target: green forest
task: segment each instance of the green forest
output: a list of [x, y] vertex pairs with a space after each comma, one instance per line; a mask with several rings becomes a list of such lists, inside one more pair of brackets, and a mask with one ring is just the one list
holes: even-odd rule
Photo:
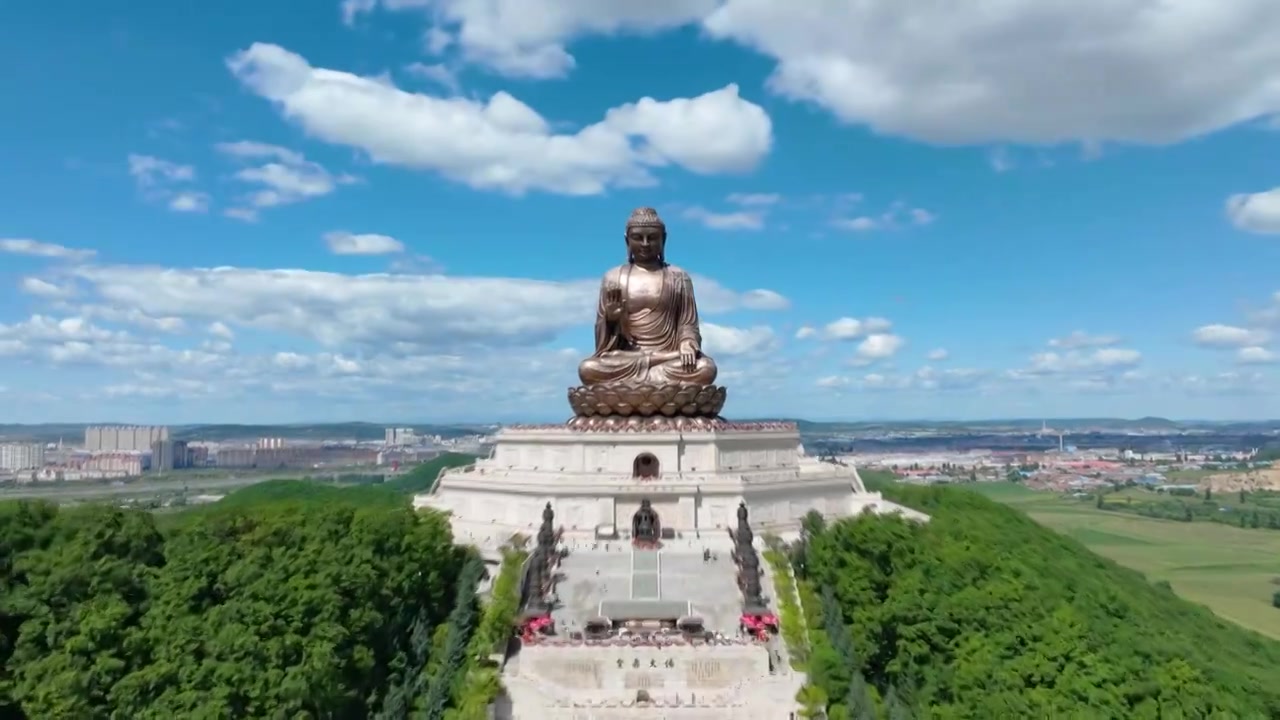
[[921, 524], [894, 517], [862, 517], [826, 524], [816, 514], [807, 519], [801, 540], [787, 549], [795, 573], [806, 634], [801, 660], [810, 674], [810, 686], [801, 694], [814, 718], [824, 709], [833, 720], [881, 718], [1109, 717], [1120, 718], [1280, 718], [1280, 645], [1225, 621], [1142, 577], [1035, 523], [1024, 514], [961, 488], [890, 486], [880, 488], [889, 499], [931, 514], [931, 521]]
[[65, 508], [39, 501], [0, 502], [0, 718], [27, 718], [342, 718], [479, 720], [500, 689], [489, 656], [505, 640], [514, 619], [522, 555], [512, 550], [500, 569], [490, 604], [478, 604], [475, 592], [486, 570], [475, 552], [454, 544], [445, 516], [413, 512], [406, 493], [432, 481], [441, 468], [460, 459], [440, 459], [393, 486], [341, 488], [300, 481], [272, 481], [238, 491], [219, 503], [167, 516], [97, 504]]
[[[516, 617], [524, 552], [508, 548], [484, 603], [475, 594], [487, 570], [473, 550], [455, 545], [444, 516], [411, 511], [408, 495], [431, 486], [441, 467], [466, 460], [458, 456], [439, 460], [391, 483], [344, 488], [303, 481], [273, 481], [246, 488], [215, 504], [170, 514], [92, 505], [63, 508], [34, 500], [0, 503], [0, 717], [18, 719], [329, 718], [481, 720], [500, 690], [497, 664]], [[1231, 624], [1033, 522], [1026, 515], [961, 488], [883, 485], [885, 496], [931, 514], [925, 525], [890, 517], [862, 517], [828, 524], [811, 516], [800, 541], [765, 554], [775, 572], [784, 640], [811, 683], [800, 694], [810, 716], [849, 719], [1044, 717], [1202, 718], [1280, 718], [1280, 645]]]

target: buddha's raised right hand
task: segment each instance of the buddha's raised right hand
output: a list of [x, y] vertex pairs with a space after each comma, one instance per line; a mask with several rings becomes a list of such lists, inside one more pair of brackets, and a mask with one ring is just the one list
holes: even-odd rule
[[621, 288], [614, 288], [606, 291], [604, 306], [604, 315], [606, 319], [611, 322], [615, 322], [621, 317], [623, 310], [623, 297]]

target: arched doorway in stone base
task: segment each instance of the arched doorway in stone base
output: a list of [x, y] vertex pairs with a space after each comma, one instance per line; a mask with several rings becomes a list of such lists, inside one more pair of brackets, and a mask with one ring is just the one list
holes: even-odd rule
[[633, 461], [633, 478], [639, 480], [646, 480], [655, 479], [660, 476], [660, 464], [658, 458], [651, 453], [644, 452], [637, 455]]

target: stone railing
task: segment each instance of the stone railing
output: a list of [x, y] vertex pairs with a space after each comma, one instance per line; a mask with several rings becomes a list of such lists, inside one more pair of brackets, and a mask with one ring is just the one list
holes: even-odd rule
[[615, 636], [607, 638], [591, 639], [572, 639], [561, 636], [545, 636], [537, 635], [530, 641], [522, 641], [522, 644], [543, 647], [676, 647], [709, 648], [732, 646], [753, 646], [761, 644], [758, 640], [728, 637], [711, 640], [687, 638], [678, 635], [655, 638], [630, 637], [624, 638]]
[[[720, 421], [704, 426], [687, 428], [680, 431], [686, 433], [709, 432], [787, 432], [797, 431], [798, 426], [791, 422], [743, 422]], [[553, 431], [561, 431], [568, 433], [592, 432], [597, 433], [641, 433], [650, 432], [647, 428], [630, 426], [623, 424], [615, 427], [586, 430], [573, 429], [564, 424], [518, 424], [505, 426], [503, 430], [548, 432]]]

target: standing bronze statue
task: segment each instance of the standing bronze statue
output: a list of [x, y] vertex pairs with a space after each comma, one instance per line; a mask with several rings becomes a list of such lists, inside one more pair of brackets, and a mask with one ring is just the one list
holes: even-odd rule
[[718, 373], [714, 360], [703, 352], [699, 319], [692, 281], [685, 271], [666, 262], [666, 226], [653, 208], [644, 207], [633, 211], [626, 227], [627, 262], [606, 272], [600, 287], [595, 326], [595, 352], [578, 365], [582, 386], [569, 389], [569, 401], [577, 416], [569, 424], [582, 428], [632, 425], [655, 428], [676, 427], [700, 420], [705, 422], [717, 417], [725, 402], [725, 390], [713, 384]]

